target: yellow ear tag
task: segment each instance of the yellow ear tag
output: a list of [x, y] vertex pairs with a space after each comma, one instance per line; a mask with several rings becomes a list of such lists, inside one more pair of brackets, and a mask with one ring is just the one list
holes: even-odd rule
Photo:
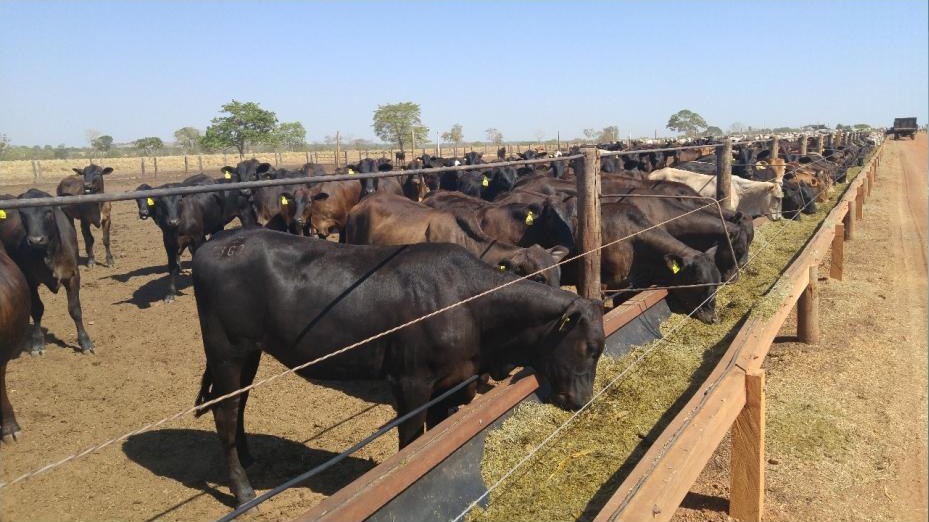
[[152, 197], [151, 199], [150, 197], [146, 199], [146, 202], [147, 206], [155, 206], [155, 202]]
[[286, 196], [281, 196], [281, 200], [280, 201], [282, 205], [287, 205], [288, 203]]
[[485, 187], [489, 187], [489, 179], [487, 176], [483, 176], [482, 181], [482, 186]]
[[355, 171], [353, 169], [349, 168], [348, 170], [348, 174], [351, 175], [355, 174]]
[[224, 178], [227, 179], [232, 179], [231, 173], [227, 172], [224, 174]]
[[534, 221], [534, 215], [532, 211], [529, 211], [525, 219], [525, 223], [528, 225], [533, 225]]
[[5, 210], [0, 209], [0, 219], [5, 219], [7, 218], [7, 214], [6, 214]]
[[671, 270], [673, 274], [677, 274], [680, 270], [680, 267], [676, 260], [673, 260], [671, 266]]
[[504, 271], [506, 270], [506, 266], [501, 264], [498, 267], [500, 271]]
[[561, 321], [559, 325], [558, 331], [560, 332], [564, 331], [570, 321], [570, 317], [565, 316]]

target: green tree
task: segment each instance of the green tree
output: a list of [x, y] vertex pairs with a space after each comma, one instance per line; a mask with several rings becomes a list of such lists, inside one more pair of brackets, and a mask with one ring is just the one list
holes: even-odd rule
[[592, 128], [586, 128], [582, 130], [587, 141], [594, 141], [598, 139], [598, 133], [596, 129]]
[[862, 130], [869, 129], [872, 127], [868, 124], [859, 123], [861, 124], [856, 124], [853, 126], [855, 130]]
[[670, 130], [683, 133], [688, 136], [692, 136], [699, 133], [703, 129], [707, 128], [707, 124], [703, 117], [696, 113], [686, 109], [683, 109], [672, 115], [669, 120], [666, 126]]
[[9, 148], [10, 140], [5, 133], [0, 133], [0, 158], [3, 158], [4, 154]]
[[719, 127], [713, 126], [708, 126], [704, 132], [705, 135], [710, 136], [721, 136], [723, 135], [723, 131]]
[[178, 145], [188, 154], [196, 152], [199, 146], [201, 135], [200, 131], [193, 127], [188, 126], [177, 130], [174, 132], [174, 136]]
[[455, 123], [449, 131], [442, 133], [441, 138], [444, 141], [453, 144], [456, 150], [460, 145], [463, 141], [462, 125]]
[[499, 146], [502, 145], [504, 140], [502, 132], [495, 128], [489, 128], [485, 130], [485, 134], [487, 138], [487, 141]]
[[213, 118], [200, 142], [203, 147], [212, 150], [220, 150], [233, 147], [238, 150], [240, 158], [243, 158], [250, 145], [274, 142], [274, 134], [277, 124], [276, 113], [262, 109], [256, 102], [241, 102], [233, 100], [222, 106], [222, 112], [225, 116]]
[[134, 141], [134, 146], [142, 152], [146, 156], [154, 155], [154, 153], [162, 149], [164, 145], [161, 139], [157, 137], [144, 137], [146, 138], [141, 138]]
[[615, 142], [619, 140], [619, 131], [618, 126], [606, 126], [599, 134], [598, 141], [602, 143]]
[[374, 113], [372, 126], [376, 135], [386, 143], [396, 143], [403, 152], [404, 146], [411, 137], [415, 136], [415, 140], [421, 143], [427, 141], [429, 129], [422, 124], [420, 114], [420, 105], [410, 102], [403, 102], [394, 104], [380, 105]]
[[112, 136], [106, 135], [102, 135], [95, 138], [91, 141], [91, 145], [94, 150], [100, 152], [103, 156], [111, 149], [113, 142]]
[[300, 122], [285, 122], [279, 124], [276, 129], [274, 142], [279, 146], [291, 151], [299, 150], [305, 147], [306, 143], [306, 130]]
[[69, 151], [64, 144], [60, 144], [53, 150], [53, 157], [56, 159], [67, 159], [69, 156]]

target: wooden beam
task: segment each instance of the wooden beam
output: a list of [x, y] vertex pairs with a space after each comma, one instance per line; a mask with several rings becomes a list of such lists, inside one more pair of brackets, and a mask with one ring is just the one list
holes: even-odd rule
[[801, 295], [797, 303], [797, 335], [800, 341], [807, 344], [816, 344], [819, 340], [820, 336], [819, 319], [819, 295], [817, 266], [814, 264], [809, 267], [809, 280], [806, 288]]
[[856, 233], [856, 222], [854, 209], [856, 205], [856, 199], [848, 202], [848, 209], [843, 219], [845, 235], [845, 239], [850, 241], [855, 239]]
[[578, 231], [578, 248], [580, 252], [591, 252], [581, 258], [579, 279], [577, 287], [578, 293], [583, 297], [590, 299], [601, 299], [601, 250], [602, 240], [600, 202], [600, 163], [599, 150], [595, 147], [583, 148], [584, 160], [584, 170], [577, 175]]
[[833, 239], [831, 248], [832, 254], [830, 269], [830, 277], [840, 281], [843, 279], [844, 250], [845, 230], [844, 224], [837, 224], [835, 227], [835, 234]]
[[863, 219], [863, 210], [864, 196], [863, 185], [859, 184], [857, 190], [857, 196], [855, 200], [855, 215], [857, 221]]
[[723, 145], [716, 150], [717, 158], [717, 175], [716, 195], [717, 199], [721, 201], [726, 198], [722, 206], [727, 209], [734, 210], [732, 203], [732, 198], [730, 197], [731, 187], [732, 147], [732, 143], [731, 139], [727, 138], [723, 140]]
[[765, 374], [763, 369], [750, 370], [745, 375], [745, 405], [733, 424], [731, 432], [730, 501], [729, 516], [744, 522], [760, 522], [763, 517], [765, 473], [765, 396], [764, 392]]

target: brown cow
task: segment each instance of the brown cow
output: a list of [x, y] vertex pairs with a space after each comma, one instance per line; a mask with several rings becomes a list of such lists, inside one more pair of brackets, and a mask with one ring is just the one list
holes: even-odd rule
[[345, 229], [346, 242], [354, 244], [389, 245], [447, 242], [461, 245], [487, 263], [520, 275], [526, 275], [548, 267], [552, 269], [531, 278], [557, 288], [560, 284], [560, 269], [556, 265], [568, 252], [563, 246], [546, 250], [537, 245], [523, 248], [491, 238], [481, 231], [478, 222], [472, 218], [468, 219], [415, 202], [404, 197], [386, 193], [377, 193], [363, 199], [349, 214]]
[[[349, 212], [359, 202], [362, 186], [357, 180], [344, 180], [342, 181], [329, 181], [316, 184], [311, 189], [311, 198], [320, 200], [309, 207], [308, 232], [324, 239], [333, 232], [339, 232], [341, 240]], [[315, 198], [322, 193], [328, 194], [328, 198]]]
[[[89, 228], [91, 224], [98, 228], [102, 228], [104, 246], [106, 253], [106, 266], [113, 266], [113, 259], [110, 248], [111, 210], [111, 202], [85, 203], [61, 207], [65, 214], [73, 223], [76, 219], [80, 221], [80, 227], [84, 239], [87, 256], [87, 266], [92, 267], [95, 263], [93, 251], [94, 239]], [[72, 168], [77, 175], [65, 177], [59, 184], [56, 191], [58, 196], [73, 196], [87, 194], [99, 194], [104, 192], [104, 181], [103, 176], [113, 171], [112, 167], [102, 167], [92, 164], [82, 169]]]
[[[21, 430], [16, 420], [13, 408], [8, 396], [5, 377], [8, 361], [17, 357], [21, 350], [29, 320], [30, 300], [29, 287], [22, 272], [0, 247], [0, 434], [3, 442], [10, 443], [17, 439]], [[0, 221], [7, 219], [5, 211], [0, 217]]]

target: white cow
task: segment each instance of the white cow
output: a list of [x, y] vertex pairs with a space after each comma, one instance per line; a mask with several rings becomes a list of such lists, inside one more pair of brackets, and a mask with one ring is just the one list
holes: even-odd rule
[[[745, 214], [754, 217], [764, 215], [773, 220], [781, 220], [781, 205], [783, 197], [782, 180], [778, 179], [772, 182], [752, 181], [733, 175], [730, 194], [732, 208]], [[706, 175], [669, 167], [652, 171], [647, 178], [651, 180], [666, 180], [686, 184], [706, 197], [716, 197], [716, 176]]]

